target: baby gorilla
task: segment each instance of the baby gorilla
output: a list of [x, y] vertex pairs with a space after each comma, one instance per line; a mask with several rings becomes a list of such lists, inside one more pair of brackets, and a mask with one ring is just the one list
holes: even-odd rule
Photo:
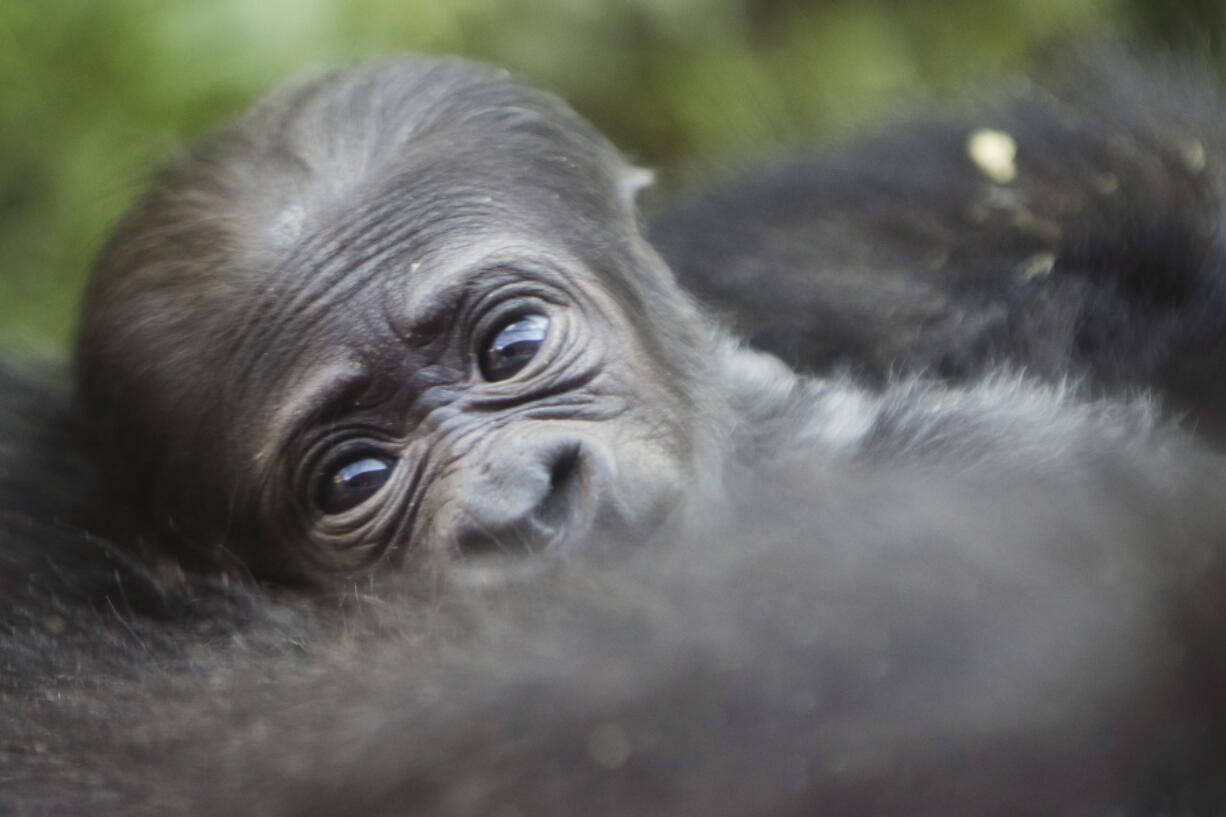
[[261, 575], [296, 582], [378, 565], [450, 564], [477, 571], [533, 551], [560, 552], [580, 538], [640, 536], [666, 515], [727, 432], [726, 401], [712, 390], [729, 376], [701, 320], [638, 232], [632, 199], [639, 178], [598, 133], [555, 98], [518, 84], [498, 70], [461, 61], [400, 59], [378, 62], [274, 93], [243, 118], [169, 170], [126, 218], [100, 261], [87, 297], [76, 360], [80, 397], [100, 422], [117, 499], [142, 525], [123, 536], [161, 544], [212, 566], [236, 558]]
[[[638, 232], [632, 197], [642, 178], [566, 106], [491, 69], [459, 61], [391, 59], [277, 92], [169, 171], [126, 219], [102, 259], [88, 295], [77, 360], [80, 395], [95, 427], [81, 430], [54, 390], [0, 370], [0, 579], [0, 681], [0, 786], [19, 814], [838, 814], [859, 815], [1220, 813], [1222, 802], [1226, 517], [1220, 457], [1187, 434], [1157, 424], [1146, 402], [1082, 402], [1066, 390], [992, 372], [957, 388], [903, 382], [873, 392], [841, 381], [800, 378], [773, 358], [745, 350], [692, 306]], [[84, 537], [72, 521], [109, 515], [89, 504], [98, 473], [54, 457], [53, 421], [69, 440], [98, 433], [120, 528]], [[334, 584], [323, 600], [232, 578], [233, 572], [300, 584]], [[527, 564], [542, 570], [511, 582], [434, 581], [439, 574], [482, 578]]]

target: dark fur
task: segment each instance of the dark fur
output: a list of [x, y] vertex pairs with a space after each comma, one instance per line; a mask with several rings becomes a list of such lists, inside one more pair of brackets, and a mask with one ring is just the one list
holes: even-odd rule
[[[1222, 370], [1226, 370], [1226, 249], [1221, 228], [1226, 194], [1226, 111], [1217, 85], [1199, 68], [1177, 64], [1138, 66], [1120, 55], [1101, 52], [1095, 57], [1052, 69], [1042, 84], [1020, 84], [1004, 98], [889, 124], [857, 143], [757, 168], [660, 212], [652, 221], [651, 237], [680, 280], [755, 343], [805, 371], [826, 372], [848, 369], [878, 384], [892, 374], [916, 373], [962, 381], [1004, 364], [1050, 380], [1076, 375], [1101, 394], [1153, 390], [1217, 439], [1226, 431]], [[1017, 146], [1015, 179], [994, 182], [968, 156], [968, 138], [985, 127], [1010, 134]]]
[[[445, 569], [358, 572], [314, 597], [251, 581], [244, 564], [176, 551], [182, 540], [144, 541], [106, 516], [129, 508], [103, 499], [90, 440], [99, 416], [81, 416], [57, 384], [0, 368], [0, 584], [11, 601], [0, 615], [0, 814], [404, 814], [951, 815], [1219, 814], [1226, 805], [1226, 699], [1226, 526], [1221, 457], [1160, 421], [1149, 402], [1086, 401], [1080, 392], [992, 371], [955, 388], [907, 380], [875, 391], [845, 380], [800, 378], [771, 359], [746, 350], [696, 313], [663, 272], [632, 282], [622, 266], [602, 270], [623, 309], [644, 291], [664, 326], [638, 327], [677, 374], [715, 451], [670, 519], [628, 543], [598, 529], [576, 552], [519, 577], [481, 585]], [[121, 344], [145, 331], [170, 333], [172, 360], [147, 357], [159, 349], [130, 347], [107, 365], [141, 364], [89, 386], [104, 428], [116, 428], [130, 378], [184, 377], [175, 395], [138, 394], [147, 428], [172, 439], [183, 432], [149, 406], [191, 393], [193, 367], [212, 360], [188, 355], [203, 320], [178, 293], [136, 280], [137, 299], [171, 296], [172, 310], [97, 342]], [[420, 61], [360, 74], [399, 90], [422, 76]], [[176, 257], [160, 228], [110, 252]], [[620, 220], [603, 252], [614, 261], [636, 238]], [[582, 246], [584, 226], [561, 221], [548, 237]], [[148, 479], [147, 462], [110, 471], [106, 479]], [[554, 219], [548, 200], [526, 200], [524, 218]], [[250, 155], [231, 143], [217, 158], [250, 168]], [[179, 448], [147, 454], [191, 467]], [[301, 543], [290, 538], [266, 544], [263, 558]], [[134, 424], [118, 440], [149, 446]], [[108, 495], [128, 498], [148, 485], [138, 481]], [[497, 74], [446, 64], [496, 85]], [[578, 127], [560, 107], [550, 127]], [[152, 510], [184, 521], [176, 505]], [[710, 339], [669, 351], [677, 339]], [[340, 130], [354, 119], [324, 117]]]
[[[14, 814], [652, 814], [1216, 814], [1221, 805], [1223, 643], [1221, 465], [1177, 434], [1148, 430], [1145, 412], [1052, 403], [1066, 423], [1053, 440], [1033, 426], [1017, 431], [1028, 450], [993, 451], [992, 443], [954, 444], [914, 413], [933, 396], [900, 390], [873, 437], [879, 444], [852, 458], [781, 454], [725, 475], [728, 497], [630, 554], [578, 557], [531, 580], [480, 589], [407, 575], [314, 601], [206, 581], [169, 583], [153, 605], [128, 595], [140, 571], [91, 571], [106, 549], [99, 541], [9, 528], [4, 552], [30, 560], [18, 574], [5, 565], [5, 586], [40, 588], [20, 595], [0, 639], [4, 678], [1, 801]], [[44, 498], [76, 488], [63, 471], [35, 471]], [[975, 452], [954, 474], [938, 463]], [[949, 405], [946, 417], [964, 430], [967, 418]]]

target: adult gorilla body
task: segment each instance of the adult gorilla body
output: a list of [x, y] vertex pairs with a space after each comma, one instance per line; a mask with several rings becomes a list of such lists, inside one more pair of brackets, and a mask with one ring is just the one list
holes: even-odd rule
[[1043, 84], [1023, 84], [1008, 96], [898, 124], [856, 144], [762, 166], [667, 208], [652, 221], [651, 237], [682, 284], [727, 318], [744, 337], [806, 372], [851, 372], [872, 384], [911, 372], [961, 382], [1002, 366], [1055, 382], [1077, 377], [1095, 394], [1157, 393], [1171, 410], [1218, 440], [1226, 430], [1222, 373], [1226, 365], [1226, 293], [1221, 222], [1226, 175], [1221, 92], [1210, 76], [1185, 64], [1139, 66], [1118, 54], [1100, 50], [1093, 58], [1051, 67]]
[[[62, 395], [6, 374], [7, 481], [0, 482], [4, 665], [4, 780], [16, 813], [492, 813], [861, 814], [1214, 812], [1222, 803], [1223, 515], [1217, 496], [1223, 463], [1139, 403], [1084, 403], [1068, 393], [997, 374], [957, 389], [911, 383], [871, 392], [849, 382], [800, 378], [770, 358], [745, 350], [691, 306], [638, 234], [629, 189], [634, 181], [613, 150], [560, 103], [482, 67], [455, 61], [389, 60], [277, 93], [166, 175], [121, 227], [91, 288], [81, 343], [82, 396], [113, 493], [99, 508], [93, 461], [56, 466], [39, 434], [78, 422]], [[247, 580], [251, 576], [325, 588], [322, 601]], [[131, 518], [95, 522], [118, 506]]]

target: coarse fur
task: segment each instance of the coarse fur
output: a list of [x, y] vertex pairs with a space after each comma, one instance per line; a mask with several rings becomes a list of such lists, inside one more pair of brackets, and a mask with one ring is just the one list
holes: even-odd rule
[[651, 238], [681, 282], [754, 344], [806, 372], [850, 371], [872, 384], [914, 373], [963, 383], [1003, 366], [1056, 382], [1074, 376], [1093, 394], [1159, 393], [1167, 410], [1218, 441], [1226, 429], [1221, 373], [1226, 367], [1226, 281], [1222, 225], [1226, 191], [1226, 126], [1220, 88], [1207, 71], [1185, 60], [1132, 60], [1117, 48], [1099, 46], [1059, 61], [1032, 81], [1018, 81], [1009, 93], [885, 124], [867, 138], [804, 156], [790, 156], [733, 174], [722, 183], [673, 201], [651, 219]]
[[[12, 814], [472, 814], [949, 814], [1216, 813], [1221, 804], [1223, 642], [1221, 462], [1180, 432], [1153, 427], [1149, 407], [1068, 402], [1060, 392], [1005, 379], [967, 392], [912, 385], [878, 397], [865, 434], [830, 446], [817, 423], [807, 432], [763, 436], [756, 456], [725, 471], [720, 494], [632, 552], [585, 551], [528, 579], [486, 587], [400, 572], [319, 599], [203, 578], [160, 585], [123, 560], [89, 582], [71, 580], [112, 547], [96, 539], [42, 535], [34, 524], [5, 529], [4, 550], [31, 560], [5, 577], [6, 587], [29, 588], [8, 611], [0, 646], [5, 678], [4, 800]], [[822, 415], [809, 384], [782, 383], [777, 408], [794, 418]], [[74, 483], [40, 473], [45, 497]], [[142, 581], [160, 593], [131, 595]]]
[[[0, 814], [261, 814], [1088, 815], [1219, 814], [1225, 806], [1226, 519], [1220, 454], [1164, 419], [1156, 399], [1097, 398], [1067, 370], [1045, 383], [996, 365], [948, 382], [910, 378], [867, 385], [847, 376], [800, 376], [769, 355], [749, 350], [691, 303], [638, 234], [624, 166], [611, 147], [560, 103], [483, 66], [450, 60], [386, 60], [279, 91], [167, 173], [119, 228], [90, 290], [77, 364], [80, 404], [54, 382], [0, 368], [0, 583], [11, 602], [0, 614]], [[408, 433], [381, 414], [378, 429], [435, 462], [454, 453], [427, 493], [437, 525], [380, 527], [379, 544], [426, 557], [326, 565], [330, 511], [300, 495], [298, 433], [344, 428], [353, 405], [412, 418]], [[486, 323], [448, 325], [490, 282], [543, 287], [532, 303], [571, 344], [546, 340], [522, 373], [489, 384], [470, 360], [489, 347]], [[623, 469], [679, 486], [664, 512], [601, 468]], [[556, 518], [574, 531], [562, 553], [529, 540]], [[598, 524], [607, 494], [651, 524]], [[339, 364], [362, 371], [361, 389], [326, 389]], [[401, 492], [382, 488], [362, 503], [397, 508]], [[636, 408], [587, 412], [613, 393]], [[578, 359], [585, 377], [548, 379]]]

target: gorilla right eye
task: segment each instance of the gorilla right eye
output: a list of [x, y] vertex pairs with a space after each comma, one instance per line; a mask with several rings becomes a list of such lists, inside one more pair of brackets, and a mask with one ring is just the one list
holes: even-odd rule
[[504, 380], [513, 376], [525, 367], [537, 353], [548, 336], [549, 320], [545, 315], [538, 313], [527, 313], [519, 316], [497, 329], [479, 351], [479, 365], [483, 376], [489, 383]]
[[322, 512], [329, 515], [342, 513], [360, 505], [376, 493], [390, 478], [394, 462], [387, 457], [364, 455], [349, 461], [331, 471], [318, 489], [317, 504]]

